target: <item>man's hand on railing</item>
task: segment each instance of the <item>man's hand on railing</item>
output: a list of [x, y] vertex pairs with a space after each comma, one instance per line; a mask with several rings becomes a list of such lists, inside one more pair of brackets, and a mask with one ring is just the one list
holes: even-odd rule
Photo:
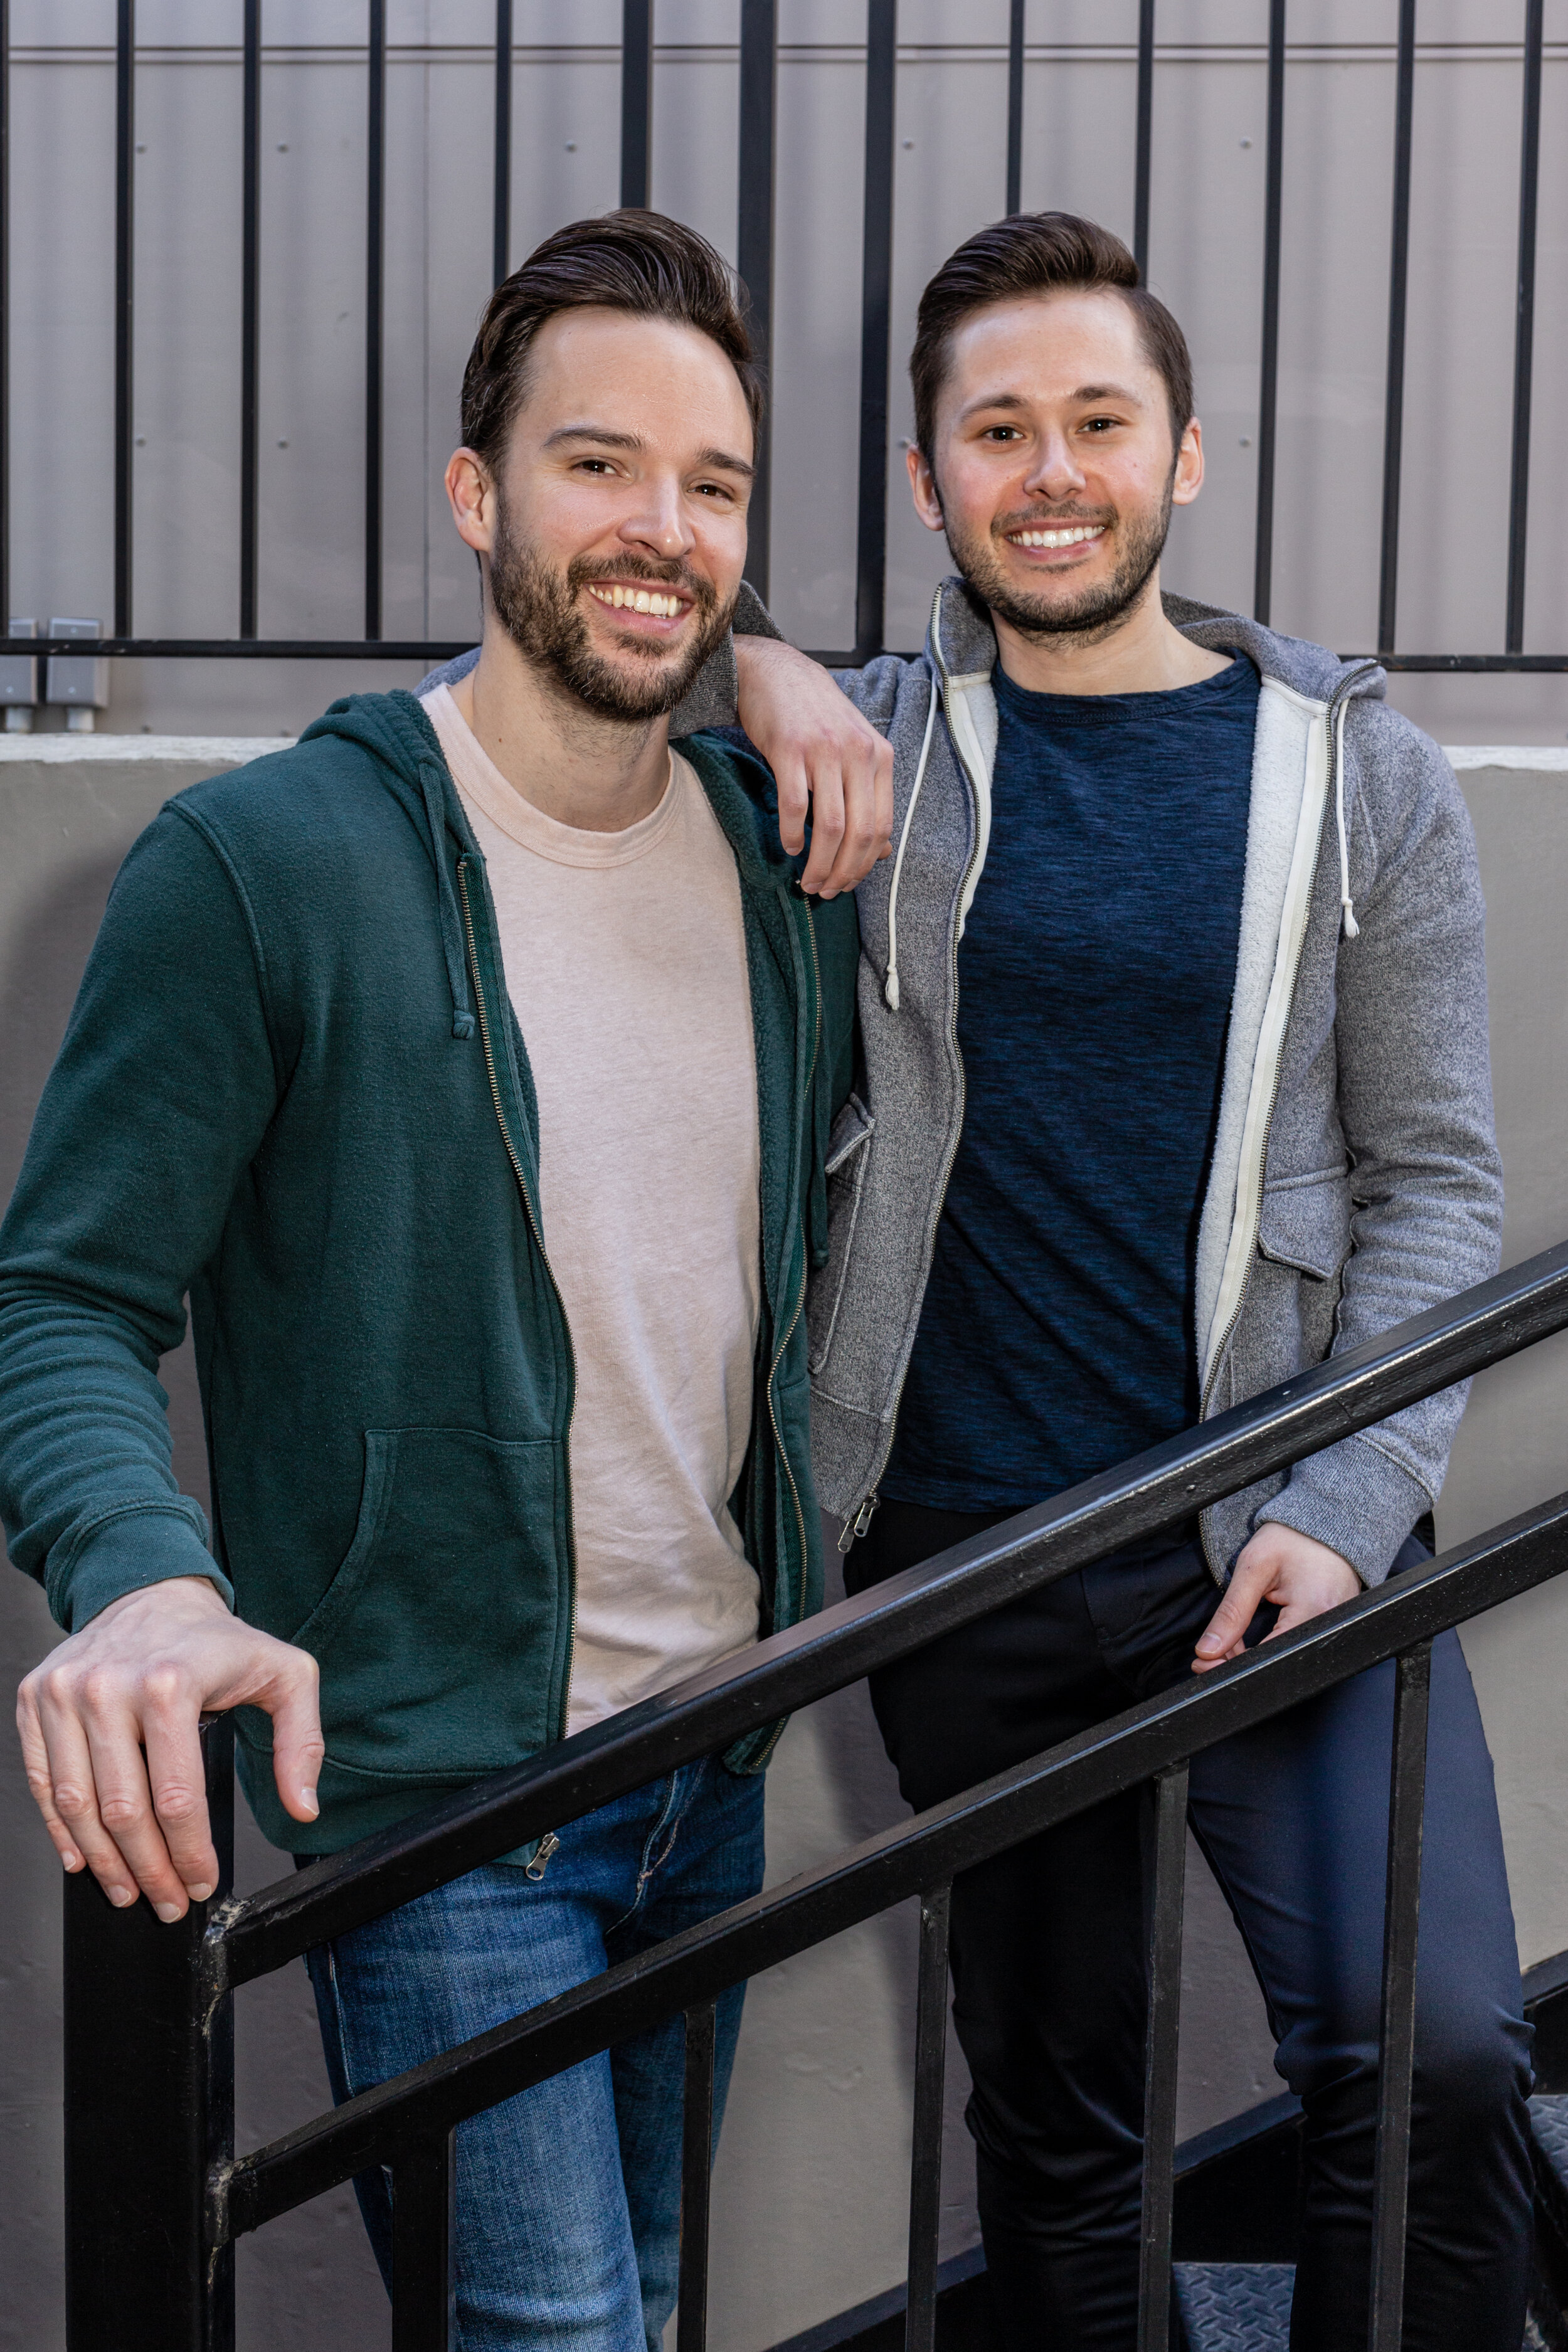
[[741, 724], [772, 768], [777, 783], [781, 839], [792, 856], [802, 848], [809, 804], [812, 832], [811, 853], [801, 881], [805, 891], [829, 898], [855, 887], [879, 860], [889, 856], [893, 807], [893, 756], [889, 744], [853, 706], [818, 663], [775, 639], [742, 635], [734, 640], [739, 688], [738, 713]]
[[202, 1714], [250, 1703], [273, 1717], [275, 1776], [281, 1801], [292, 1817], [306, 1822], [317, 1816], [316, 1785], [324, 1749], [319, 1717], [317, 1665], [311, 1655], [234, 1618], [209, 1580], [197, 1577], [168, 1580], [121, 1597], [49, 1654], [19, 1686], [17, 1717], [28, 1783], [68, 1873], [89, 1866], [113, 1903], [129, 1906], [144, 1892], [161, 1919], [172, 1923], [216, 1888], [218, 1867], [208, 1820], [199, 1727]]
[[1245, 1634], [1259, 1607], [1268, 1603], [1279, 1609], [1279, 1618], [1266, 1639], [1272, 1639], [1355, 1597], [1363, 1589], [1361, 1579], [1346, 1560], [1330, 1548], [1284, 1525], [1267, 1522], [1242, 1549], [1224, 1597], [1196, 1646], [1193, 1670], [1200, 1674], [1242, 1654]]

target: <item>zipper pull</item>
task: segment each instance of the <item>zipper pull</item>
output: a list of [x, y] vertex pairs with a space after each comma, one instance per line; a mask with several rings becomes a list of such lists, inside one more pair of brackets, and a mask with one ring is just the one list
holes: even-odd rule
[[847, 1556], [854, 1542], [866, 1535], [879, 1501], [879, 1495], [874, 1490], [864, 1501], [853, 1521], [847, 1521], [841, 1533], [837, 1548], [840, 1556]]
[[525, 1876], [535, 1884], [542, 1880], [550, 1861], [561, 1845], [561, 1838], [552, 1831], [545, 1833], [540, 1842], [534, 1856], [525, 1867]]

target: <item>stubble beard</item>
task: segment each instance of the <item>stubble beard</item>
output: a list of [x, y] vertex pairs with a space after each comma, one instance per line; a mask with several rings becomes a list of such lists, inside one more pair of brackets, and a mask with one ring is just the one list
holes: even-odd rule
[[[1025, 638], [1041, 640], [1071, 638], [1091, 645], [1113, 635], [1143, 597], [1158, 564], [1168, 535], [1173, 502], [1174, 467], [1159, 504], [1126, 516], [1090, 511], [1053, 515], [1032, 512], [998, 519], [985, 537], [967, 538], [946, 520], [944, 532], [955, 564], [973, 593]], [[1106, 521], [1121, 526], [1120, 551], [1110, 578], [1070, 594], [1030, 594], [1019, 589], [1005, 571], [994, 542], [1009, 531], [1026, 528], [1040, 529]]]
[[[489, 597], [496, 615], [523, 656], [560, 693], [601, 719], [646, 724], [668, 714], [679, 703], [729, 626], [735, 598], [721, 606], [713, 585], [676, 562], [662, 565], [648, 558], [574, 559], [560, 572], [513, 533], [504, 502], [499, 502], [489, 570]], [[693, 601], [689, 641], [673, 659], [664, 645], [628, 634], [622, 641], [624, 656], [640, 666], [633, 669], [595, 651], [579, 600], [585, 583], [601, 578], [637, 582], [665, 589], [678, 587]]]

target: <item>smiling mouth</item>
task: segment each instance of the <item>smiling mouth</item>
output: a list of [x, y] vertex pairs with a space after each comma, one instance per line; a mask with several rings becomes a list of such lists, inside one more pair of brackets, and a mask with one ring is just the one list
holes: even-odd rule
[[1070, 525], [1054, 528], [1033, 528], [1006, 534], [1009, 543], [1017, 547], [1053, 550], [1093, 542], [1103, 536], [1108, 527], [1105, 523]]
[[601, 604], [615, 610], [626, 610], [659, 618], [679, 618], [689, 609], [691, 601], [676, 593], [631, 583], [586, 583], [590, 593]]

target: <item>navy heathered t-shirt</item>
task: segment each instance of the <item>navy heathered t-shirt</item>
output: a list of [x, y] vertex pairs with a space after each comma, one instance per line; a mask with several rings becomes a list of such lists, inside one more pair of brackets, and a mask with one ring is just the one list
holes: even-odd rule
[[1085, 698], [1028, 692], [994, 672], [999, 719], [990, 846], [959, 953], [958, 1035], [966, 1076], [966, 1108], [882, 1494], [931, 1507], [972, 1512], [1025, 1507], [1178, 1432], [1198, 1415], [1193, 1330], [1196, 1231], [1218, 1103], [1237, 944], [1259, 677], [1241, 656], [1215, 677], [1170, 692]]

